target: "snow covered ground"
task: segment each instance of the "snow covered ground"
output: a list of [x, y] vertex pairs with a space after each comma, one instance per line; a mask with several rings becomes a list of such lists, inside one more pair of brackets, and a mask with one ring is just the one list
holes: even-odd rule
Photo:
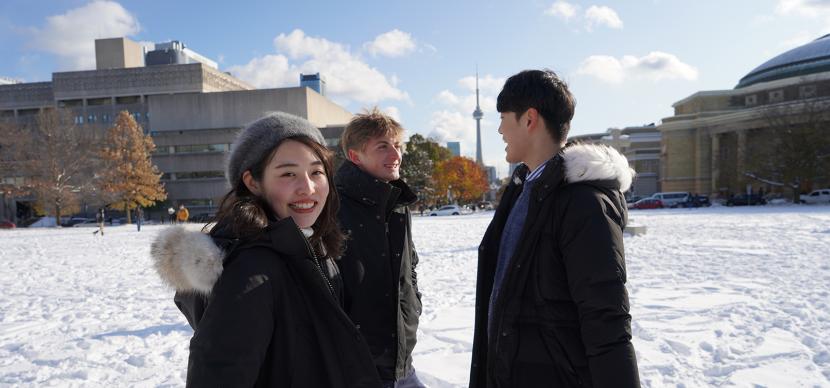
[[[647, 235], [625, 238], [635, 341], [644, 387], [724, 385], [785, 387], [830, 385], [830, 206], [786, 206], [780, 207], [684, 209], [631, 212], [631, 219], [648, 227]], [[149, 263], [149, 243], [162, 226], [147, 226], [139, 233], [131, 226], [108, 227], [103, 238], [92, 236], [90, 228], [0, 230], [0, 386], [183, 386], [190, 328], [172, 303], [172, 292], [160, 284]], [[466, 386], [471, 349], [477, 245], [493, 213], [482, 213], [453, 217], [415, 217], [415, 242], [420, 254], [419, 278], [424, 297], [424, 313], [414, 362], [423, 381], [434, 387]]]

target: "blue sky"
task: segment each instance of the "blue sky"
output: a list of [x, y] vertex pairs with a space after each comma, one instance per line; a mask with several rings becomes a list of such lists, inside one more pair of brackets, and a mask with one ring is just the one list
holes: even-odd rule
[[507, 174], [502, 141], [497, 133], [498, 119], [494, 100], [505, 78], [525, 68], [552, 68], [568, 81], [578, 102], [571, 134], [603, 133], [607, 128], [653, 123], [672, 114], [671, 104], [697, 91], [732, 88], [742, 76], [771, 57], [830, 32], [830, 0], [630, 1], [522, 0], [510, 1], [330, 2], [236, 1], [214, 6], [195, 1], [159, 1], [5, 0], [0, 5], [0, 75], [29, 82], [49, 80], [53, 71], [94, 69], [94, 38], [124, 36], [146, 43], [180, 40], [190, 48], [218, 62], [220, 67], [258, 87], [297, 86], [299, 72], [322, 72], [328, 81], [329, 96], [353, 112], [375, 104], [399, 118], [409, 132], [433, 136], [443, 141], [462, 141], [462, 154], [474, 155], [475, 137], [473, 76], [477, 65], [482, 78], [483, 137], [485, 162], [497, 166], [501, 175]]

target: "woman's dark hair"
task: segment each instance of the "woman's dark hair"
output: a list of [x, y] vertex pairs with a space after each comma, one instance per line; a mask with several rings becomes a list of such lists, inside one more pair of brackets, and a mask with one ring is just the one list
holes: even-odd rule
[[[336, 216], [339, 208], [339, 199], [336, 193], [333, 177], [333, 154], [323, 146], [307, 136], [295, 136], [286, 138], [277, 144], [268, 155], [256, 163], [250, 171], [253, 178], [261, 183], [265, 169], [281, 144], [286, 140], [292, 140], [308, 146], [323, 163], [329, 190], [324, 207], [313, 226], [314, 233], [310, 241], [316, 252], [334, 258], [339, 257], [343, 252], [345, 238], [338, 225]], [[221, 230], [231, 229], [235, 237], [245, 240], [256, 238], [266, 229], [270, 221], [278, 218], [272, 208], [263, 198], [252, 193], [240, 179], [236, 186], [229, 191], [223, 198], [210, 230], [211, 235]]]

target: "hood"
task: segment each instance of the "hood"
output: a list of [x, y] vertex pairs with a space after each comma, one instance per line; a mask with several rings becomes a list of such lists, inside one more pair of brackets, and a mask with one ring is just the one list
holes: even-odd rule
[[197, 292], [204, 294], [209, 294], [223, 270], [223, 259], [225, 255], [208, 234], [197, 231], [189, 231], [181, 226], [167, 228], [160, 232], [152, 244], [151, 249], [151, 256], [156, 270], [164, 283], [179, 291]]
[[566, 148], [561, 151], [565, 173], [565, 180], [569, 183], [590, 181], [603, 183], [611, 188], [625, 192], [629, 190], [636, 172], [630, 167], [626, 158], [615, 149], [606, 145], [578, 144]]
[[224, 270], [225, 260], [239, 250], [257, 246], [264, 246], [270, 248], [278, 255], [287, 259], [302, 259], [313, 257], [306, 237], [290, 217], [279, 221], [271, 222], [262, 234], [246, 239], [238, 238], [229, 227], [215, 227], [210, 235], [199, 231], [190, 231], [181, 226], [171, 227], [162, 230], [151, 245], [151, 256], [156, 270], [163, 282], [179, 292], [192, 292], [208, 295]]

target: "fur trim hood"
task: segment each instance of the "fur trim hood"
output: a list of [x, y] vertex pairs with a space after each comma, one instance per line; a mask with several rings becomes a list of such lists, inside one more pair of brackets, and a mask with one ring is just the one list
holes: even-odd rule
[[629, 165], [627, 159], [615, 149], [607, 145], [579, 144], [565, 148], [561, 153], [564, 161], [565, 178], [568, 183], [587, 181], [604, 181], [615, 182], [618, 189], [623, 192], [628, 191], [636, 173]]
[[209, 235], [196, 231], [189, 231], [180, 226], [166, 228], [160, 232], [153, 242], [151, 248], [151, 254], [155, 268], [164, 283], [178, 291], [209, 294], [223, 270], [223, 261], [225, 255]]

